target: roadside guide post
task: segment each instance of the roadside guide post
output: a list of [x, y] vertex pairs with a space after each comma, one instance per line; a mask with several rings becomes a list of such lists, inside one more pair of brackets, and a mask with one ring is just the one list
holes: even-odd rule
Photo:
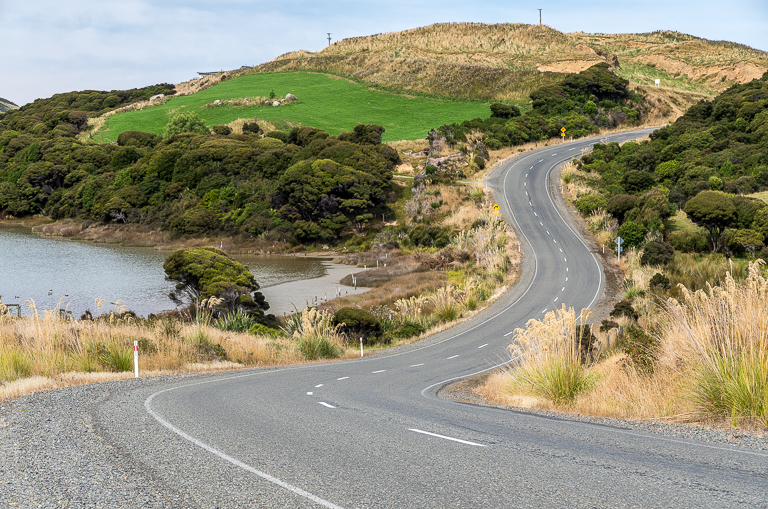
[[363, 357], [363, 338], [361, 337], [358, 339], [360, 340], [360, 344], [361, 358]]
[[134, 370], [135, 378], [139, 378], [138, 354], [138, 341], [134, 340]]
[[624, 241], [623, 240], [619, 235], [615, 240], [617, 247], [616, 249], [618, 257], [618, 261], [620, 262], [621, 253], [623, 249], [621, 247]]

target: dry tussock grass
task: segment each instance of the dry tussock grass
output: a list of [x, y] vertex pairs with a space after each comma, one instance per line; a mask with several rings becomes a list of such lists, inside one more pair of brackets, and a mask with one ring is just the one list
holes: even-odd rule
[[138, 340], [140, 347], [140, 367], [142, 375], [173, 372], [230, 369], [241, 367], [296, 363], [303, 359], [289, 338], [278, 339], [250, 334], [223, 331], [206, 323], [185, 323], [171, 320], [138, 320], [111, 314], [94, 321], [75, 321], [67, 319], [59, 308], [38, 313], [33, 303], [29, 302], [34, 316], [18, 318], [0, 312], [0, 385], [3, 394], [18, 394], [24, 391], [78, 384], [131, 375], [133, 370], [133, 342]]
[[[542, 25], [509, 24], [445, 23], [403, 31], [346, 39], [335, 43], [318, 53], [296, 52], [283, 55], [257, 68], [255, 72], [300, 69], [331, 72], [354, 77], [367, 82], [392, 88], [467, 97], [474, 95], [490, 99], [526, 100], [531, 90], [548, 82], [549, 78], [543, 71], [579, 72], [597, 63], [606, 61], [623, 66], [616, 72], [633, 81], [652, 85], [653, 79], [643, 74], [662, 73], [665, 83], [673, 90], [693, 90], [711, 95], [736, 82], [743, 83], [761, 76], [768, 68], [768, 53], [737, 44], [706, 40], [671, 31], [642, 34], [607, 34], [563, 33]], [[671, 103], [680, 101], [673, 92]]]
[[[681, 300], [669, 299], [658, 307], [648, 299], [649, 309], [640, 323], [649, 330], [652, 324], [659, 344], [652, 372], [638, 370], [621, 350], [608, 347], [599, 362], [588, 368], [598, 381], [591, 389], [582, 393], [570, 403], [554, 404], [551, 398], [534, 397], [511, 382], [510, 373], [502, 371], [488, 377], [485, 384], [476, 390], [479, 394], [496, 403], [616, 418], [659, 419], [683, 422], [727, 423], [733, 426], [768, 428], [768, 314], [768, 280], [761, 272], [759, 260], [750, 264], [747, 279], [738, 283], [729, 273], [721, 285], [693, 292], [683, 287]], [[545, 323], [535, 322], [524, 332], [523, 341], [511, 346], [517, 354], [526, 348], [528, 336], [545, 337], [536, 344], [552, 344], [557, 336], [557, 331], [546, 330]], [[639, 287], [647, 287], [648, 273], [634, 269], [629, 279]], [[643, 305], [641, 299], [634, 304]], [[519, 376], [513, 371], [511, 377]]]

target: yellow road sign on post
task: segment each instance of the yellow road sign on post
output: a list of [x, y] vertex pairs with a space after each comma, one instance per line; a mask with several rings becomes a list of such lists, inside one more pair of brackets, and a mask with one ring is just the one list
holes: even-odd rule
[[563, 133], [567, 130], [566, 129], [565, 127], [562, 127], [561, 130]]
[[492, 207], [494, 211], [498, 214], [499, 208], [500, 208], [498, 204], [494, 204], [493, 207]]

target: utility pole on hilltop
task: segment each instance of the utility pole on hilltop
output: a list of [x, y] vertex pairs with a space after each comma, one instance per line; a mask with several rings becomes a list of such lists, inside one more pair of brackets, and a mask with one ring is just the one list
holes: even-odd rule
[[327, 33], [328, 37], [328, 43], [329, 47], [331, 43], [331, 35], [332, 35], [331, 33]]
[[540, 23], [539, 23], [541, 26], [542, 22], [542, 10], [541, 8], [537, 9], [539, 10], [540, 18]]

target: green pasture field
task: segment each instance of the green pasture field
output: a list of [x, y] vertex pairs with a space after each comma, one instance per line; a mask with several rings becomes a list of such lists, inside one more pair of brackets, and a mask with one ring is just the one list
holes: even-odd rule
[[[324, 74], [300, 72], [248, 75], [230, 80], [189, 96], [174, 97], [161, 105], [142, 110], [125, 112], [107, 117], [105, 125], [90, 139], [95, 142], [114, 142], [122, 131], [134, 130], [162, 134], [171, 111], [195, 111], [209, 126], [225, 124], [241, 118], [250, 119], [259, 118], [279, 126], [309, 126], [322, 129], [332, 135], [351, 130], [357, 123], [373, 123], [385, 127], [384, 141], [424, 139], [431, 128], [478, 117], [489, 117], [489, 102], [449, 100], [425, 97], [415, 97], [378, 90], [344, 79]], [[269, 97], [272, 90], [279, 99], [290, 92], [298, 98], [298, 102], [278, 107], [264, 105], [244, 106], [228, 105], [206, 108], [205, 105], [213, 102], [255, 97]]]

